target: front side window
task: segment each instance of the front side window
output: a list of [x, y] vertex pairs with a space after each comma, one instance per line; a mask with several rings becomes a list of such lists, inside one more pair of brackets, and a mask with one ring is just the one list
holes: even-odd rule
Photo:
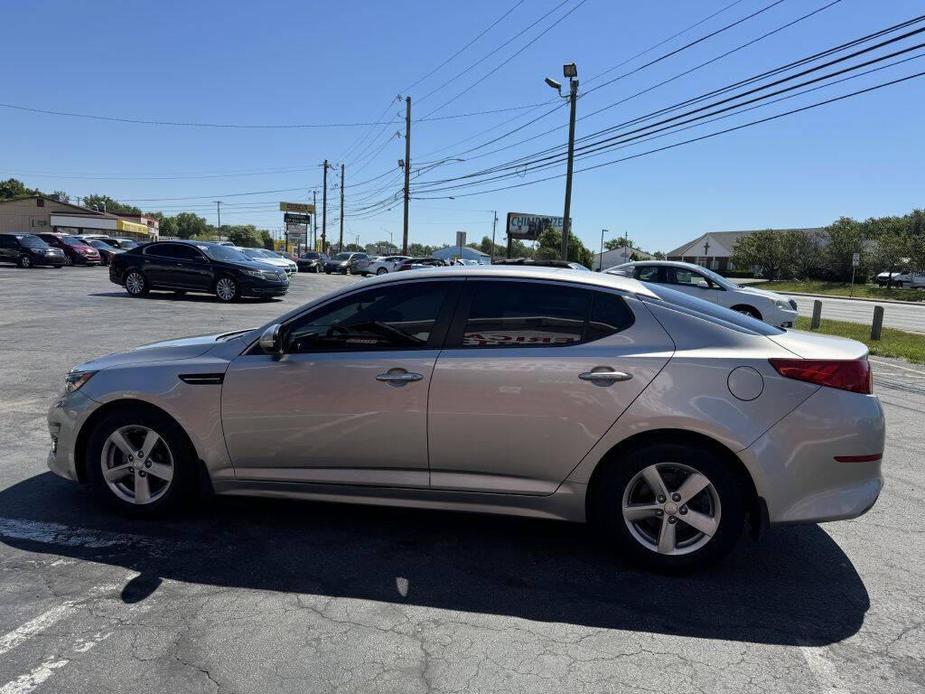
[[40, 238], [34, 235], [25, 235], [20, 238], [20, 243], [23, 247], [37, 249], [44, 249], [49, 246]]
[[462, 347], [487, 347], [558, 346], [578, 343], [583, 340], [589, 305], [590, 294], [586, 289], [526, 282], [476, 282], [473, 288], [472, 300], [462, 337]]
[[639, 281], [655, 282], [659, 282], [659, 266], [641, 266], [636, 269], [635, 276]]
[[705, 277], [699, 273], [687, 269], [671, 267], [667, 269], [668, 283], [677, 285], [702, 288], [712, 288], [712, 283]]
[[429, 282], [377, 288], [349, 296], [293, 322], [287, 329], [288, 353], [379, 350], [388, 349], [401, 350], [427, 348], [442, 309], [453, 287], [450, 283]]

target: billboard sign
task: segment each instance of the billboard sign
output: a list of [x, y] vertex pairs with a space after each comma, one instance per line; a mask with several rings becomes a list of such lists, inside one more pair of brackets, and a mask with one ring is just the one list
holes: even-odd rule
[[308, 225], [311, 221], [311, 217], [309, 214], [291, 213], [284, 213], [284, 221], [287, 225], [292, 224], [299, 224]]
[[314, 214], [315, 210], [315, 206], [310, 203], [288, 202], [279, 202], [280, 210], [284, 212], [291, 212], [309, 214]]
[[554, 216], [508, 212], [507, 217], [507, 234], [509, 238], [525, 240], [535, 240], [546, 230], [550, 228], [562, 233], [563, 218]]

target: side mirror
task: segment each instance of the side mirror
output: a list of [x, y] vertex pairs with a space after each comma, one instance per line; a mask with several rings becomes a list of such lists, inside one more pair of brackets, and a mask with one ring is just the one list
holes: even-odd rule
[[266, 329], [261, 336], [258, 343], [261, 349], [266, 353], [275, 356], [279, 356], [283, 354], [282, 334], [282, 326], [279, 324], [273, 324]]

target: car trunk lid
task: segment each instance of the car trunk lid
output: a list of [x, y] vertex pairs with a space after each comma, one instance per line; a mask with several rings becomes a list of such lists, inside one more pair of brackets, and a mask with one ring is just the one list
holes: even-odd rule
[[767, 338], [794, 354], [805, 359], [821, 359], [840, 360], [863, 359], [868, 356], [868, 348], [863, 343], [850, 339], [796, 330], [788, 330], [780, 335], [771, 335]]

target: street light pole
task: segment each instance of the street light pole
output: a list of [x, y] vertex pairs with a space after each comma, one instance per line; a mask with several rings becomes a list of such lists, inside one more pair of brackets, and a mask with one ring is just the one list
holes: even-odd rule
[[313, 205], [312, 224], [313, 228], [312, 241], [312, 250], [317, 250], [317, 211], [316, 190], [312, 190], [313, 200]]
[[551, 88], [556, 89], [561, 97], [568, 100], [570, 104], [570, 113], [565, 197], [562, 229], [561, 260], [568, 261], [568, 255], [570, 228], [570, 215], [575, 135], [576, 108], [579, 82], [577, 78], [577, 67], [575, 63], [571, 63], [563, 65], [563, 75], [569, 79], [569, 96], [562, 96], [560, 83], [547, 77], [545, 81]]
[[492, 237], [491, 244], [490, 263], [493, 265], [496, 230], [497, 221], [498, 221], [497, 211], [493, 211], [493, 220]]
[[608, 230], [602, 228], [601, 233], [601, 240], [599, 262], [599, 266], [598, 271], [602, 273], [603, 267], [603, 263], [604, 241], [604, 237], [605, 233], [608, 233]]
[[220, 207], [222, 203], [221, 201], [215, 201], [217, 208], [217, 229], [219, 241], [223, 241], [221, 230], [221, 226], [222, 228], [221, 222]]

